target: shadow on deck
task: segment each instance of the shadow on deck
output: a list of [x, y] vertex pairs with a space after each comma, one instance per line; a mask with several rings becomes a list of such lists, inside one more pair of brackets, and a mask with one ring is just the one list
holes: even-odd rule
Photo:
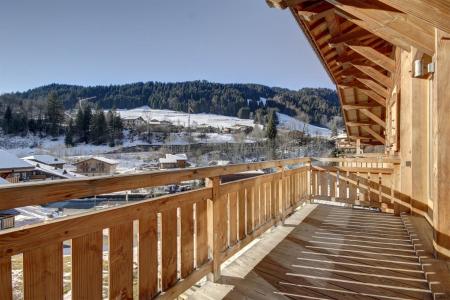
[[425, 277], [406, 230], [400, 217], [374, 212], [323, 205], [314, 205], [310, 204], [297, 211], [281, 226], [264, 235], [259, 242], [236, 259], [222, 270], [222, 277], [218, 283], [209, 282], [190, 295], [189, 299], [372, 299], [432, 299]]

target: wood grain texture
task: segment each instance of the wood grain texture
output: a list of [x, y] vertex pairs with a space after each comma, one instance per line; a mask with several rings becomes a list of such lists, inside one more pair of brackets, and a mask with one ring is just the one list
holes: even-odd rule
[[[179, 169], [160, 171], [144, 172], [136, 174], [129, 174], [89, 177], [90, 178], [71, 179], [15, 184], [11, 184], [0, 187], [0, 210], [32, 205], [85, 197], [120, 191], [130, 190], [145, 187], [150, 187], [166, 185], [194, 179], [201, 179], [218, 176], [233, 174], [245, 171], [264, 169], [274, 167], [281, 165], [289, 165], [301, 163], [309, 161], [309, 157], [292, 159], [240, 164], [224, 166], [183, 169]], [[14, 198], [14, 202], [9, 200]]]
[[133, 222], [129, 221], [111, 227], [109, 230], [109, 300], [122, 299], [131, 299], [133, 296]]
[[7, 256], [5, 257], [0, 257], [0, 299], [11, 300], [12, 300], [12, 280], [11, 257]]
[[246, 189], [247, 197], [247, 206], [246, 204], [247, 210], [246, 209], [247, 219], [247, 226], [246, 231], [247, 235], [251, 233], [253, 231], [254, 225], [254, 188], [252, 187]]
[[158, 276], [157, 241], [157, 217], [155, 212], [149, 211], [139, 219], [139, 258], [138, 262], [139, 266], [139, 299], [150, 299], [158, 293]]
[[246, 224], [245, 215], [246, 193], [246, 189], [241, 189], [238, 193], [238, 239], [241, 240], [245, 237], [245, 228]]
[[207, 228], [208, 224], [207, 219], [207, 201], [197, 201], [196, 204], [196, 211], [197, 221], [196, 225], [197, 243], [197, 267], [200, 267], [208, 261], [208, 235]]
[[186, 278], [193, 272], [194, 268], [194, 223], [193, 206], [190, 204], [181, 206], [181, 245], [181, 278]]
[[148, 211], [156, 212], [169, 210], [182, 204], [191, 203], [195, 203], [196, 201], [205, 200], [211, 197], [212, 188], [203, 188], [192, 191], [186, 192], [141, 201], [137, 203], [127, 204], [112, 208], [105, 209], [101, 211], [90, 212], [82, 215], [76, 215], [54, 220], [41, 224], [30, 225], [24, 228], [18, 228], [7, 231], [0, 231], [0, 255], [14, 255], [36, 247], [36, 245], [40, 245], [67, 240], [96, 231], [100, 228], [106, 228], [124, 221], [138, 219], [147, 215]]
[[234, 192], [229, 194], [229, 244], [230, 246], [236, 244], [238, 239], [237, 235], [238, 233], [238, 196], [237, 192]]
[[167, 211], [162, 212], [161, 216], [162, 220], [161, 239], [162, 259], [161, 263], [162, 267], [162, 290], [165, 291], [174, 286], [178, 279], [177, 276], [177, 208], [172, 209]]
[[55, 243], [42, 247], [38, 247], [32, 250], [27, 251], [23, 253], [24, 295], [24, 300], [47, 299], [63, 299], [63, 252], [62, 243]]
[[103, 259], [103, 231], [98, 231], [79, 237], [72, 239], [72, 294], [74, 299], [90, 300], [91, 299], [102, 299]]

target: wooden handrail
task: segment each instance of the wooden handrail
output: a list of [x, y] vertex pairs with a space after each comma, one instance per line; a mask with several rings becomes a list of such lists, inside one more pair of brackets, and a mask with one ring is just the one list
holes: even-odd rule
[[43, 182], [37, 182], [17, 184], [13, 184], [0, 187], [0, 210], [2, 210], [31, 205], [43, 204], [51, 202], [80, 198], [121, 191], [130, 190], [139, 188], [160, 186], [184, 181], [232, 174], [247, 171], [280, 167], [310, 162], [310, 158], [296, 158], [294, 159], [276, 160], [264, 162], [251, 163], [209, 167], [178, 169], [162, 171], [144, 172], [136, 174], [113, 175], [65, 180], [59, 180]]
[[[0, 295], [2, 299], [12, 299], [12, 255], [23, 254], [24, 294], [25, 299], [45, 297], [63, 298], [63, 245], [71, 245], [72, 266], [71, 283], [73, 298], [101, 298], [103, 288], [104, 238], [108, 240], [107, 249], [109, 299], [120, 297], [131, 298], [134, 294], [133, 279], [133, 247], [138, 249], [138, 293], [140, 298], [173, 299], [209, 273], [214, 281], [220, 277], [220, 266], [228, 258], [284, 218], [303, 202], [309, 199], [309, 158], [303, 158], [250, 164], [168, 171], [131, 175], [25, 184], [0, 189], [0, 197], [8, 197], [13, 207], [36, 202], [43, 203], [80, 196], [147, 186], [156, 186], [191, 179], [208, 178], [206, 187], [194, 190], [141, 201], [120, 206], [7, 230], [0, 232]], [[236, 172], [275, 167], [276, 172], [228, 183], [220, 184], [219, 176]], [[285, 169], [286, 166], [307, 162], [307, 166]], [[136, 237], [139, 243], [132, 244]], [[1, 203], [6, 202], [5, 198], [1, 198]], [[61, 187], [66, 191], [58, 191]]]

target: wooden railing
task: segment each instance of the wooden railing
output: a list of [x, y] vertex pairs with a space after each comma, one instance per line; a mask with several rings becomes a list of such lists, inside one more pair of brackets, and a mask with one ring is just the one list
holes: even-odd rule
[[[0, 299], [13, 299], [13, 268], [17, 268], [11, 258], [19, 256], [23, 257], [21, 270], [14, 271], [23, 271], [23, 295], [25, 299], [62, 299], [65, 293], [75, 299], [100, 299], [106, 295], [111, 299], [130, 299], [136, 296], [140, 299], [162, 298], [173, 299], [208, 274], [213, 279], [220, 277], [220, 266], [227, 259], [272, 226], [281, 221], [300, 204], [309, 199], [309, 158], [294, 159], [225, 166], [141, 173], [133, 175], [107, 176], [93, 178], [9, 185], [0, 188], [0, 209], [6, 209], [90, 196], [138, 188], [159, 186], [197, 179], [206, 179], [206, 186], [192, 191], [174, 194], [98, 211], [63, 218], [0, 232]], [[257, 169], [273, 169], [272, 173], [247, 179], [222, 184], [219, 176]]]
[[[189, 180], [205, 180], [205, 185], [195, 190], [141, 201], [134, 203], [7, 230], [0, 232], [0, 299], [12, 299], [14, 290], [19, 288], [25, 299], [61, 299], [64, 295], [76, 299], [130, 299], [134, 297], [141, 299], [172, 299], [184, 292], [206, 275], [211, 280], [219, 279], [221, 264], [270, 228], [280, 222], [298, 206], [308, 200], [369, 207], [396, 214], [406, 211], [422, 215], [432, 225], [432, 211], [426, 204], [396, 191], [396, 170], [399, 160], [391, 158], [299, 158], [247, 164], [152, 172], [135, 174], [7, 185], [0, 188], [0, 210], [97, 195], [140, 188], [162, 186]], [[221, 183], [221, 176], [259, 169], [268, 170], [264, 175], [225, 183]], [[19, 286], [13, 281], [12, 272], [23, 271], [23, 281]], [[437, 233], [443, 239], [448, 239], [448, 235]], [[15, 257], [22, 257], [19, 265]]]

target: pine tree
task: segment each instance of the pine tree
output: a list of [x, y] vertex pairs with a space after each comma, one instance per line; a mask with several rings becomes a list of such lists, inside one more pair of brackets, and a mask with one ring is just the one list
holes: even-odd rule
[[273, 111], [272, 110], [269, 116], [268, 122], [266, 130], [266, 134], [267, 138], [272, 141], [275, 140], [275, 139], [277, 135], [276, 120], [277, 120], [276, 113]]
[[49, 128], [48, 129], [49, 133], [53, 136], [58, 136], [60, 131], [61, 125], [64, 120], [64, 107], [62, 101], [57, 97], [56, 93], [52, 92], [48, 95], [47, 104], [47, 116], [48, 124]]
[[91, 139], [93, 143], [97, 145], [104, 144], [108, 141], [109, 131], [109, 129], [107, 125], [105, 116], [103, 110], [102, 110], [98, 107], [95, 112], [95, 113], [92, 118], [91, 126], [90, 130], [91, 134]]
[[71, 119], [70, 119], [67, 130], [66, 131], [65, 141], [65, 145], [69, 147], [70, 146], [74, 146], [75, 144], [73, 139], [74, 137], [75, 129], [73, 124], [73, 120]]
[[13, 118], [13, 114], [10, 106], [8, 105], [4, 114], [4, 118], [2, 126], [5, 133], [11, 133], [11, 127]]

